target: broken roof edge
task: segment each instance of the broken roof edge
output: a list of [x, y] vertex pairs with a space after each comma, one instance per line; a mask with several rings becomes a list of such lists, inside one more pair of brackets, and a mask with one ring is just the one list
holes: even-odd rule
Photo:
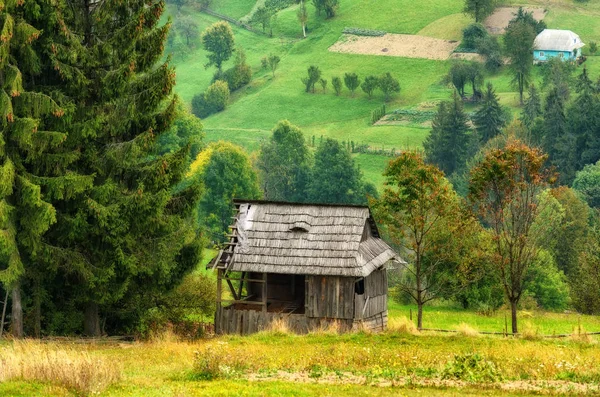
[[333, 207], [347, 207], [356, 208], [369, 209], [369, 205], [345, 204], [339, 204], [311, 202], [298, 202], [284, 201], [264, 200], [260, 200], [252, 199], [248, 200], [236, 198], [232, 199], [234, 204], [266, 204], [283, 205], [306, 206], [310, 206]]

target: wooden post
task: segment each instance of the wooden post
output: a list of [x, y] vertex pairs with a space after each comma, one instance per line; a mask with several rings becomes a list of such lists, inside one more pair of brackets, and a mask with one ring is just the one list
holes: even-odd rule
[[218, 268], [217, 273], [217, 310], [221, 310], [222, 294], [222, 270]]
[[262, 312], [265, 313], [267, 312], [267, 272], [263, 273], [263, 282], [264, 280], [262, 287], [262, 295], [263, 305]]
[[411, 323], [413, 320], [412, 313], [412, 309], [409, 309], [409, 314]]
[[5, 298], [3, 304], [3, 308], [1, 320], [0, 325], [0, 338], [2, 337], [4, 326], [6, 310], [8, 299], [9, 294], [9, 290], [7, 287]]
[[238, 299], [242, 300], [242, 295], [244, 280], [246, 273], [247, 272], [242, 272], [241, 274], [239, 287], [238, 294]]
[[507, 334], [507, 317], [505, 312], [504, 318], [505, 316], [505, 320], [504, 335], [506, 338]]

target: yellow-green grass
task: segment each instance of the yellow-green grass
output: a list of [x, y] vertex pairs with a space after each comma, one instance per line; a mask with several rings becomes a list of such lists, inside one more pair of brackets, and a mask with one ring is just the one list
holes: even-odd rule
[[233, 18], [238, 19], [248, 14], [251, 10], [256, 2], [256, 0], [213, 0], [210, 4], [209, 8], [214, 11], [219, 13]]
[[462, 32], [464, 28], [472, 22], [472, 18], [463, 13], [458, 13], [445, 16], [431, 23], [422, 29], [417, 34], [419, 35], [443, 39], [450, 40], [462, 40]]
[[[464, 310], [456, 307], [446, 306], [424, 306], [423, 327], [428, 328], [454, 330], [462, 323], [466, 323], [477, 331], [498, 332], [503, 332], [505, 325], [506, 320], [510, 331], [510, 310], [500, 310], [490, 316], [481, 315], [471, 310]], [[562, 313], [556, 313], [537, 311], [521, 311], [519, 318], [520, 330], [536, 331], [540, 335], [570, 334], [574, 332], [596, 332], [600, 332], [600, 316], [582, 315], [574, 312]], [[409, 318], [411, 311], [414, 320], [416, 321], [417, 306], [413, 305], [400, 305], [390, 300], [389, 305], [389, 314], [391, 318], [404, 316]]]

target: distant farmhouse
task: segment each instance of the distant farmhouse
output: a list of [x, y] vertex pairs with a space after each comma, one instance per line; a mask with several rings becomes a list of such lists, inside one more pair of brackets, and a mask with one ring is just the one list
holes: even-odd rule
[[581, 55], [581, 48], [585, 45], [577, 34], [569, 30], [544, 29], [535, 39], [534, 44], [534, 63], [538, 63], [547, 61], [553, 58], [558, 57], [565, 61], [576, 61]]
[[215, 317], [215, 333], [251, 334], [267, 328], [275, 321], [283, 320], [292, 331], [302, 333], [332, 325], [343, 331], [364, 327], [374, 330], [383, 330], [387, 325], [387, 280], [386, 263], [403, 260], [382, 240], [368, 207], [344, 205], [302, 204], [260, 201], [236, 201], [237, 212], [228, 244], [210, 265], [217, 270], [217, 307]]

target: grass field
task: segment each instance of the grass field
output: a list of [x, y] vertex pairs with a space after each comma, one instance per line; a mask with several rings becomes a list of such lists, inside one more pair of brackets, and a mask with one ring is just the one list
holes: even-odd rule
[[[307, 1], [309, 10], [308, 39], [301, 40], [301, 30], [296, 18], [297, 6], [279, 11], [273, 38], [260, 35], [233, 26], [237, 45], [246, 51], [248, 62], [254, 70], [254, 79], [250, 85], [233, 94], [232, 102], [227, 110], [204, 119], [207, 141], [230, 140], [252, 152], [259, 148], [261, 141], [269, 137], [272, 128], [280, 119], [287, 119], [301, 127], [308, 140], [322, 136], [368, 144], [374, 148], [418, 148], [429, 132], [428, 128], [400, 125], [370, 126], [370, 112], [382, 103], [381, 94], [370, 100], [360, 91], [353, 98], [346, 89], [339, 98], [334, 95], [330, 83], [327, 92], [305, 93], [300, 78], [304, 76], [309, 65], [318, 65], [328, 82], [332, 76], [342, 76], [346, 72], [356, 72], [362, 77], [371, 74], [377, 75], [389, 71], [400, 80], [402, 90], [388, 105], [389, 110], [406, 107], [412, 107], [425, 103], [429, 105], [448, 98], [452, 89], [440, 82], [450, 66], [449, 61], [369, 56], [328, 52], [328, 48], [337, 41], [344, 27], [357, 27], [383, 30], [396, 33], [418, 34], [447, 39], [460, 39], [462, 29], [472, 21], [461, 12], [463, 0], [427, 0], [423, 2], [404, 0], [344, 0], [336, 17], [330, 20], [317, 17], [311, 3]], [[600, 6], [597, 2], [575, 3], [570, 0], [529, 0], [527, 4], [541, 6], [549, 10], [546, 20], [549, 27], [571, 29], [579, 33], [585, 43], [594, 40], [600, 41]], [[210, 83], [214, 69], [204, 69], [206, 54], [199, 44], [193, 49], [181, 49], [174, 54], [174, 63], [177, 69], [177, 92], [188, 105], [194, 95], [205, 90]], [[510, 83], [511, 79], [506, 70], [487, 79], [494, 84], [503, 104], [516, 110], [519, 98]], [[255, 0], [221, 0], [213, 2], [212, 9], [238, 19], [247, 14], [255, 4]], [[377, 181], [383, 181], [380, 175], [387, 160], [358, 155], [364, 174]], [[272, 53], [283, 58], [274, 78], [269, 72], [260, 69], [260, 59]], [[192, 15], [202, 30], [218, 20], [209, 16], [184, 7], [183, 12]], [[586, 64], [594, 78], [600, 73], [600, 57], [591, 57]], [[513, 0], [508, 0], [507, 4], [521, 4]]]
[[[225, 336], [191, 342], [177, 341], [169, 334], [150, 342], [125, 342], [85, 343], [75, 340], [60, 342], [3, 342], [0, 346], [0, 396], [71, 396], [79, 394], [75, 387], [59, 383], [36, 380], [45, 375], [44, 365], [52, 364], [54, 373], [62, 373], [65, 384], [69, 382], [68, 373], [79, 377], [88, 384], [93, 395], [110, 396], [340, 396], [350, 395], [381, 396], [401, 395], [406, 396], [485, 396], [551, 394], [582, 394], [597, 395], [600, 381], [600, 355], [598, 351], [598, 339], [588, 335], [568, 337], [561, 339], [542, 339], [532, 334], [525, 338], [479, 335], [475, 333], [441, 334], [429, 332], [417, 333], [405, 317], [411, 307], [390, 304], [390, 329], [383, 333], [373, 334], [361, 332], [338, 335], [334, 330], [325, 330], [302, 336], [288, 334], [281, 328], [247, 337]], [[466, 323], [479, 330], [493, 330], [503, 325], [503, 312], [491, 317], [480, 316], [473, 312], [441, 306], [426, 308], [425, 326], [463, 329], [460, 323]], [[529, 320], [543, 332], [570, 330], [574, 324], [581, 323], [588, 331], [600, 329], [600, 319], [591, 317], [537, 312]], [[470, 357], [475, 352], [483, 362], [463, 373], [456, 365], [456, 357]], [[97, 389], [94, 384], [104, 382], [108, 373], [112, 373], [112, 385], [105, 389]], [[6, 376], [18, 365], [28, 373], [21, 378]], [[34, 361], [18, 360], [23, 355], [38, 357]], [[107, 368], [101, 373], [95, 374], [92, 368]], [[64, 365], [69, 371], [58, 371]]]

